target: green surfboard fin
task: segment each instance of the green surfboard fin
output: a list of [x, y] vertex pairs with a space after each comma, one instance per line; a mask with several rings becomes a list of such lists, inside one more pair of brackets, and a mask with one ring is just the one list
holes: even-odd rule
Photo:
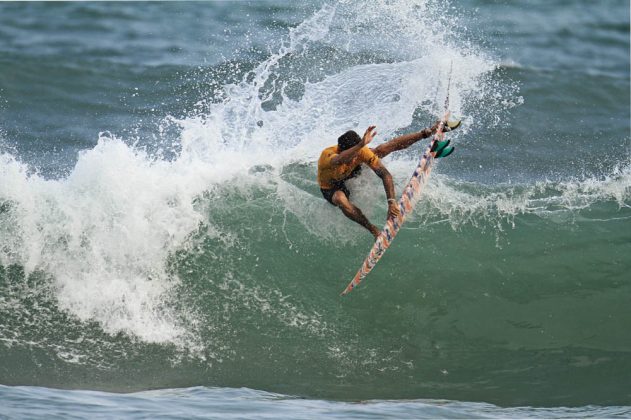
[[450, 146], [442, 149], [436, 154], [436, 158], [443, 158], [448, 156], [456, 149], [452, 146]]
[[450, 146], [449, 148], [448, 146], [451, 140], [444, 140], [442, 141], [438, 141], [434, 143], [434, 145], [431, 150], [432, 152], [436, 152], [435, 158], [439, 158], [448, 156], [449, 155], [454, 151], [454, 147]]

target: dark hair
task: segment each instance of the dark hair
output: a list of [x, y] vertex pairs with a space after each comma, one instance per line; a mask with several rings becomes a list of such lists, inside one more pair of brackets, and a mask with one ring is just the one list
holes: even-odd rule
[[356, 145], [362, 140], [360, 136], [353, 130], [349, 130], [338, 138], [338, 145], [341, 151], [346, 150]]

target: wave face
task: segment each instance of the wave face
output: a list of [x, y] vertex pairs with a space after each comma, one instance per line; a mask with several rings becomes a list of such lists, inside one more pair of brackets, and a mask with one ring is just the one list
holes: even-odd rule
[[[629, 403], [631, 294], [631, 167], [628, 126], [628, 68], [607, 67], [584, 73], [505, 61], [485, 46], [485, 21], [479, 17], [468, 30], [463, 9], [432, 0], [320, 3], [301, 8], [276, 4], [242, 6], [266, 32], [246, 31], [249, 20], [235, 26], [252, 45], [202, 67], [183, 58], [172, 65], [160, 55], [190, 46], [145, 41], [120, 29], [122, 21], [150, 25], [172, 14], [174, 5], [150, 5], [143, 22], [134, 6], [63, 5], [78, 21], [99, 23], [76, 29], [92, 35], [68, 51], [84, 58], [62, 63], [34, 36], [31, 53], [7, 46], [6, 68], [16, 66], [42, 87], [53, 73], [70, 91], [55, 105], [101, 112], [110, 125], [89, 148], [71, 136], [60, 154], [21, 139], [19, 126], [5, 124], [0, 165], [0, 383], [122, 391], [202, 385], [250, 388], [331, 399], [388, 399], [441, 398], [512, 405], [612, 405]], [[315, 180], [317, 157], [344, 131], [378, 124], [378, 142], [429, 125], [441, 114], [450, 76], [450, 110], [463, 119], [463, 127], [450, 135], [457, 154], [439, 162], [421, 201], [387, 254], [358, 290], [343, 299], [338, 296], [370, 249], [370, 236], [322, 199]], [[378, 178], [367, 171], [349, 184], [356, 202], [375, 223], [385, 219], [385, 196]], [[401, 191], [424, 143], [385, 159]], [[42, 35], [55, 30], [42, 22], [53, 6], [33, 5], [33, 23], [17, 19], [2, 35], [9, 38], [25, 28]], [[238, 17], [224, 5], [186, 5], [183, 15], [210, 14], [220, 23]], [[96, 80], [126, 98], [121, 105], [85, 88]], [[587, 123], [578, 120], [587, 110], [574, 104], [585, 98], [599, 107]], [[615, 51], [620, 24], [610, 23], [597, 30], [615, 34], [604, 43]], [[126, 50], [146, 42], [145, 65], [137, 64]], [[28, 132], [29, 140], [45, 132], [39, 125]], [[217, 54], [232, 47], [217, 40]], [[1, 6], [8, 15], [19, 15], [11, 6]], [[71, 127], [79, 138], [86, 127]], [[113, 40], [104, 34], [117, 27]]]

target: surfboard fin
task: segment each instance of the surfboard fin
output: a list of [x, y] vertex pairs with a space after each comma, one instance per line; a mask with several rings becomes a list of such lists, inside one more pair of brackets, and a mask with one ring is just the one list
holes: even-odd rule
[[449, 156], [455, 149], [453, 146], [448, 146], [450, 147], [445, 147], [439, 151], [436, 155], [436, 158], [441, 158]]
[[430, 151], [433, 152], [437, 152], [441, 150], [445, 147], [450, 143], [450, 140], [445, 140], [441, 141], [436, 141], [433, 145]]
[[435, 157], [436, 158], [440, 158], [449, 156], [454, 151], [454, 147], [453, 146], [449, 146], [450, 140], [446, 140], [442, 141], [438, 141], [434, 143], [434, 145], [431, 150], [432, 152], [436, 152]]
[[447, 157], [448, 156], [454, 151], [454, 147], [452, 146], [448, 147], [450, 140], [444, 140], [442, 141], [438, 141], [434, 142], [434, 144], [431, 150], [431, 152], [436, 152], [435, 158]]

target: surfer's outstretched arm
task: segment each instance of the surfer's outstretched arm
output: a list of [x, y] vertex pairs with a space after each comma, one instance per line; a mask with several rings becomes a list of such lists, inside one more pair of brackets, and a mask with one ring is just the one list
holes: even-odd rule
[[418, 141], [422, 139], [430, 137], [437, 129], [439, 123], [438, 121], [430, 128], [426, 128], [418, 132], [403, 135], [390, 140], [372, 149], [375, 154], [380, 158], [384, 157], [395, 151], [406, 149]]
[[331, 158], [331, 165], [339, 165], [349, 163], [362, 148], [372, 141], [372, 140], [377, 133], [375, 130], [376, 126], [369, 126], [364, 135], [361, 141], [360, 141], [355, 145], [345, 150]]

